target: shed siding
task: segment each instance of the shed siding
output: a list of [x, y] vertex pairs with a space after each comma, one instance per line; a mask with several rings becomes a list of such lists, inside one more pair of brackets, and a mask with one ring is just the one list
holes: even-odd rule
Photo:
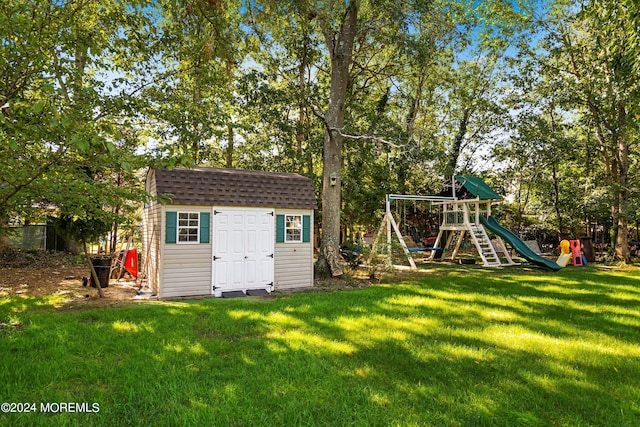
[[[167, 244], [161, 236], [162, 258], [160, 262], [161, 276], [160, 281], [161, 285], [159, 295], [162, 298], [186, 296], [211, 295], [212, 261], [212, 244]], [[174, 211], [210, 212], [209, 208], [201, 206], [180, 206], [172, 205], [163, 207], [163, 212], [161, 216], [163, 233], [167, 230], [164, 223], [165, 211]]]
[[[141, 272], [146, 276], [148, 286], [157, 294], [159, 290], [160, 273], [159, 264], [161, 253], [161, 237], [162, 224], [161, 215], [162, 207], [157, 201], [152, 200], [145, 207], [143, 214], [144, 222], [143, 221], [142, 239], [143, 253], [145, 257], [142, 261], [142, 266], [145, 270]], [[156, 194], [155, 174], [151, 174], [148, 179], [146, 185], [146, 191], [152, 194]]]
[[[304, 243], [275, 243], [275, 290], [308, 287], [313, 286], [313, 235], [310, 242]], [[313, 230], [313, 210], [278, 209], [275, 213], [279, 215], [293, 214], [300, 215], [309, 215], [311, 219], [310, 229]]]

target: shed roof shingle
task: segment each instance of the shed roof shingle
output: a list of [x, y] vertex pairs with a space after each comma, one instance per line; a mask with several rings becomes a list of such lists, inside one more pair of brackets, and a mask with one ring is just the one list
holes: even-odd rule
[[310, 179], [297, 174], [287, 173], [276, 173], [231, 169], [198, 167], [191, 169], [178, 168], [174, 169], [155, 169], [156, 193], [167, 203], [175, 205], [188, 205], [283, 208], [316, 209], [317, 205], [313, 184]]

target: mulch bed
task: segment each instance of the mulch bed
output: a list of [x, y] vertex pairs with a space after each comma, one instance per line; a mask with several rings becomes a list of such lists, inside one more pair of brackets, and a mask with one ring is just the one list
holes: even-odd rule
[[90, 275], [90, 270], [81, 257], [59, 252], [5, 250], [0, 253], [0, 298], [19, 295], [29, 297], [59, 296], [61, 302], [55, 305], [59, 307], [81, 304], [108, 304], [118, 301], [133, 300], [137, 295], [138, 286], [134, 280], [126, 276], [122, 280], [110, 279], [108, 288], [102, 288], [106, 298], [100, 298], [96, 289], [83, 285], [83, 277]]

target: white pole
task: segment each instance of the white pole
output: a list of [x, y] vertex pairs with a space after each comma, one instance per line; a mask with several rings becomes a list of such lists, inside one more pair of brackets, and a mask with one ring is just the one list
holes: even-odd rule
[[455, 175], [452, 175], [452, 179], [451, 177], [452, 183], [452, 195], [454, 200], [456, 199], [455, 184]]
[[405, 242], [398, 226], [393, 217], [389, 216], [390, 223], [393, 227], [396, 234], [406, 256], [410, 264], [412, 270], [417, 270], [417, 267]]
[[390, 258], [392, 254], [391, 242], [392, 240], [392, 236], [391, 223], [390, 218], [392, 218], [391, 209], [391, 202], [388, 194], [386, 197], [386, 212], [385, 216], [386, 224], [387, 248]]

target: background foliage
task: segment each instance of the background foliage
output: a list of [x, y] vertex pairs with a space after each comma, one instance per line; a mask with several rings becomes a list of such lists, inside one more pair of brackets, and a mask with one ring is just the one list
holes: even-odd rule
[[[13, 218], [36, 219], [45, 208], [56, 207], [73, 220], [105, 220], [117, 224], [127, 219], [145, 197], [136, 174], [151, 166], [199, 165], [298, 172], [313, 178], [320, 193], [325, 115], [329, 100], [330, 56], [325, 43], [326, 30], [339, 32], [343, 2], [288, 1], [172, 0], [26, 2], [7, 0], [0, 5], [0, 222], [5, 227]], [[353, 1], [358, 10], [358, 21], [345, 103], [341, 220], [344, 237], [355, 230], [376, 231], [386, 193], [428, 194], [438, 192], [453, 173], [478, 174], [507, 196], [503, 219], [519, 231], [538, 225], [549, 239], [578, 236], [600, 227], [603, 241], [612, 229], [618, 256], [627, 259], [626, 240], [638, 239], [638, 79], [638, 7], [632, 1], [537, 2], [414, 0], [405, 3]]]

